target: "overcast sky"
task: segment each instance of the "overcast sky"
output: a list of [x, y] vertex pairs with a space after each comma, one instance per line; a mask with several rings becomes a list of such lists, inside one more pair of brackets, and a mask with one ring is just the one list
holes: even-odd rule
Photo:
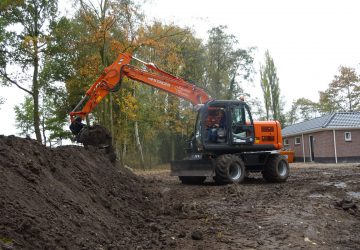
[[[293, 100], [302, 97], [318, 101], [318, 90], [325, 90], [337, 72], [340, 65], [355, 67], [359, 72], [360, 54], [360, 37], [359, 33], [360, 15], [360, 1], [351, 0], [246, 0], [148, 0], [143, 9], [148, 20], [157, 19], [167, 23], [174, 23], [179, 25], [192, 27], [198, 37], [207, 38], [207, 31], [212, 27], [220, 25], [228, 25], [228, 32], [236, 36], [242, 48], [253, 46], [257, 46], [255, 69], [259, 72], [259, 65], [263, 60], [265, 50], [268, 49], [276, 65], [280, 82], [281, 93], [284, 97], [288, 108]], [[0, 96], [7, 99], [6, 105], [1, 106], [0, 115], [4, 120], [0, 125], [0, 134], [12, 134], [16, 132], [14, 126], [13, 105], [23, 100], [18, 90], [0, 88]], [[255, 88], [249, 88], [249, 83], [247, 90], [254, 96], [261, 97], [261, 91], [259, 87], [259, 78], [257, 73], [254, 83]], [[64, 0], [60, 0], [60, 7], [71, 12], [71, 6]]]
[[[335, 1], [307, 0], [223, 0], [219, 1], [193, 0], [172, 1], [164, 0], [150, 0], [146, 15], [155, 17], [165, 21], [193, 27], [199, 37], [206, 38], [208, 28], [220, 25], [227, 25], [229, 33], [234, 34], [239, 41], [241, 47], [257, 46], [255, 69], [259, 70], [259, 65], [264, 59], [264, 53], [267, 48], [276, 63], [282, 93], [289, 106], [294, 98], [306, 97], [314, 101], [318, 101], [318, 90], [325, 90], [337, 72], [339, 66], [344, 65], [358, 68], [360, 61], [360, 37], [359, 33], [360, 15], [360, 1], [339, 0]], [[259, 86], [259, 77], [254, 80], [254, 85]], [[262, 93], [252, 93], [260, 98]]]

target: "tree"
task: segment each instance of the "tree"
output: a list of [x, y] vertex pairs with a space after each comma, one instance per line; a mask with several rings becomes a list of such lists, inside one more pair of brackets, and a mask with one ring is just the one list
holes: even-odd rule
[[253, 57], [251, 55], [253, 48], [248, 49], [248, 50], [236, 48], [238, 42], [234, 35], [228, 34], [226, 32], [226, 26], [219, 26], [209, 30], [209, 36], [207, 44], [205, 46], [206, 52], [206, 56], [205, 60], [206, 64], [205, 81], [203, 87], [208, 90], [211, 96], [217, 99], [236, 99], [243, 91], [239, 84], [239, 76], [243, 79], [248, 79], [253, 71]]
[[264, 101], [267, 119], [271, 118], [270, 117], [270, 112], [271, 110], [273, 120], [279, 120], [281, 116], [280, 101], [280, 93], [279, 80], [277, 76], [277, 71], [273, 60], [269, 53], [268, 49], [265, 53], [265, 65], [260, 65], [261, 86], [263, 91]]
[[[98, 77], [104, 68], [108, 66], [117, 57], [119, 52], [133, 52], [137, 48], [139, 43], [137, 30], [142, 21], [142, 15], [139, 7], [132, 0], [128, 1], [104, 0], [96, 2], [87, 0], [79, 0], [79, 8], [70, 26], [73, 38], [73, 45], [76, 56], [69, 61], [73, 69], [73, 73], [71, 77], [66, 80], [66, 87], [69, 94], [68, 102], [74, 108], [77, 103], [82, 97], [85, 91]], [[135, 141], [133, 137], [138, 135], [138, 125], [126, 121], [134, 116], [129, 113], [134, 111], [133, 98], [130, 96], [134, 93], [132, 88], [127, 88], [128, 81], [124, 79], [121, 90], [115, 96], [111, 93], [107, 96], [93, 112], [95, 121], [110, 129], [113, 139], [122, 141], [114, 141], [120, 156], [125, 156], [128, 148], [122, 142]], [[122, 126], [122, 128], [116, 128], [116, 126]], [[142, 147], [138, 147], [140, 151]]]
[[[0, 105], [4, 104], [5, 103], [5, 99], [2, 97], [0, 97]], [[0, 109], [1, 109], [1, 108], [0, 107]]]
[[[159, 91], [151, 87], [137, 83], [137, 91], [139, 110], [136, 116], [139, 123], [140, 136], [143, 138], [144, 146], [144, 151], [148, 153], [148, 162], [152, 162], [157, 161], [161, 163], [177, 158], [178, 160], [183, 154], [183, 144], [181, 143], [185, 137], [190, 135], [189, 129], [192, 115], [190, 104], [163, 91]], [[146, 26], [140, 32], [143, 45], [136, 51], [136, 55], [146, 61], [152, 62], [162, 69], [175, 75], [192, 80], [196, 79], [195, 84], [199, 85], [199, 81], [203, 79], [204, 66], [202, 58], [204, 49], [200, 39], [196, 39], [188, 28], [181, 28], [175, 25], [164, 25], [156, 21], [154, 24]]]
[[266, 119], [265, 115], [266, 116], [261, 100], [257, 97], [253, 98], [248, 97], [250, 98], [247, 100], [246, 101], [249, 106], [251, 110], [251, 112], [253, 119], [258, 120], [264, 120]]
[[271, 107], [271, 90], [269, 82], [262, 68], [260, 68], [261, 82], [261, 86], [263, 93], [264, 103], [266, 115], [266, 120], [269, 120]]
[[324, 90], [326, 91], [319, 91], [319, 97], [318, 110], [320, 114], [324, 115], [326, 114], [335, 112], [340, 111], [342, 110], [341, 106], [341, 102], [338, 101], [335, 95], [335, 92], [331, 91], [328, 89]]
[[[1, 35], [0, 46], [3, 56], [1, 57], [0, 74], [2, 84], [10, 86], [15, 86], [27, 93], [32, 100], [33, 106], [33, 125], [36, 138], [40, 143], [42, 140], [40, 126], [40, 116], [39, 112], [40, 108], [39, 97], [42, 86], [40, 83], [40, 75], [43, 67], [44, 57], [49, 55], [48, 45], [52, 38], [49, 29], [49, 24], [55, 20], [57, 11], [57, 0], [24, 0], [22, 1], [6, 1], [1, 6], [0, 12], [1, 16], [2, 27], [8, 27], [9, 31], [5, 31], [5, 35]], [[12, 29], [15, 25], [19, 30]], [[22, 70], [15, 70], [13, 68]]]
[[33, 133], [34, 132], [33, 121], [33, 114], [34, 116], [33, 109], [33, 98], [30, 96], [26, 96], [24, 101], [22, 104], [14, 106], [15, 116], [15, 124], [16, 128], [20, 130], [20, 135], [29, 135]]
[[339, 66], [339, 75], [334, 75], [334, 80], [330, 83], [327, 91], [321, 94], [320, 98], [325, 104], [328, 100], [328, 103], [335, 103], [339, 106], [334, 108], [340, 111], [360, 111], [360, 79], [356, 72], [354, 68], [347, 67], [343, 66]]
[[[40, 119], [40, 131], [42, 132], [43, 144], [52, 146], [51, 145], [52, 140], [67, 139], [71, 136], [69, 131], [63, 128], [67, 127], [68, 119], [68, 115], [66, 101], [66, 94], [63, 88], [59, 87], [52, 87], [41, 90], [40, 98], [42, 105], [39, 111]], [[33, 121], [33, 100], [30, 96], [26, 96], [24, 102], [14, 107], [16, 126], [20, 131], [20, 135], [29, 135], [34, 132]]]
[[5, 28], [7, 25], [8, 20], [2, 15], [2, 14], [6, 7], [5, 3], [0, 3], [0, 68], [1, 68], [5, 67], [6, 63], [6, 46], [7, 36], [9, 36], [9, 33], [6, 32]]
[[42, 93], [42, 99], [43, 107], [41, 110], [41, 125], [43, 133], [44, 143], [48, 143], [51, 147], [53, 140], [71, 139], [71, 134], [68, 128], [68, 111], [67, 96], [64, 87], [56, 86], [51, 86], [51, 87], [44, 89]]
[[287, 117], [286, 122], [291, 125], [300, 121], [304, 121], [312, 119], [318, 116], [319, 112], [318, 110], [319, 104], [310, 100], [306, 98], [300, 98], [294, 101], [293, 100], [292, 106], [290, 110], [287, 114], [286, 117]]

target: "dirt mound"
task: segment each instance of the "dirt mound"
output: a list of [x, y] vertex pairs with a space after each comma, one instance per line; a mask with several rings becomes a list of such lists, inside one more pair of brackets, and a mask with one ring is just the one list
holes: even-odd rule
[[143, 179], [111, 163], [103, 150], [70, 146], [49, 149], [32, 140], [0, 136], [0, 249], [201, 249], [310, 249], [358, 249], [360, 244], [360, 187], [359, 183], [360, 169], [354, 166], [292, 167], [292, 174], [288, 182], [279, 184], [266, 183], [259, 173], [240, 185], [217, 186], [210, 181], [201, 186], [181, 185], [178, 179], [170, 176], [167, 171], [143, 174]]
[[156, 215], [157, 206], [156, 195], [150, 191], [144, 179], [110, 162], [107, 155], [103, 152], [94, 148], [85, 149], [77, 146], [67, 146], [49, 149], [33, 140], [22, 139], [12, 136], [0, 136], [0, 248], [31, 249], [79, 248], [90, 249], [100, 249], [104, 248], [125, 249], [152, 245], [151, 224]]

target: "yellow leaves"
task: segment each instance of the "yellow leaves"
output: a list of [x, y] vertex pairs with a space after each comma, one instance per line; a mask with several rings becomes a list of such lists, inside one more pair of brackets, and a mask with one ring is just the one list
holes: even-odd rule
[[110, 47], [111, 51], [113, 51], [115, 53], [123, 52], [125, 48], [124, 43], [118, 40], [111, 40], [110, 43]]
[[93, 40], [95, 42], [103, 42], [103, 41], [108, 39], [111, 38], [110, 30], [114, 22], [115, 17], [107, 17], [100, 21], [100, 22], [97, 28], [98, 29], [94, 29]]
[[24, 4], [24, 0], [1, 0], [0, 5], [0, 11], [6, 11], [15, 6], [20, 6]]
[[179, 27], [175, 25], [164, 25], [160, 23], [155, 23], [152, 25], [141, 28], [138, 32], [138, 37], [137, 42], [141, 47], [140, 51], [150, 58], [157, 66], [170, 73], [177, 75], [181, 75], [185, 65], [184, 60], [184, 56], [182, 52], [184, 47], [184, 43], [193, 39], [193, 36], [189, 30]]
[[86, 32], [83, 33], [87, 35], [83, 37], [83, 43], [88, 44], [92, 44], [98, 48], [100, 48], [112, 38], [111, 30], [114, 25], [116, 18], [115, 16], [106, 16], [99, 18], [91, 12], [87, 11], [81, 11], [80, 14], [81, 19], [85, 24]]
[[113, 39], [109, 41], [110, 47], [110, 49], [114, 55], [118, 55], [121, 51], [122, 53], [126, 52], [129, 53], [133, 53], [134, 46], [131, 45], [130, 42], [121, 40], [117, 40]]
[[34, 47], [34, 39], [36, 39], [35, 37], [29, 36], [25, 36], [22, 42], [22, 47], [25, 48], [29, 48]]
[[83, 90], [85, 90], [91, 85], [92, 85], [95, 80], [100, 74], [99, 64], [100, 66], [101, 64], [101, 60], [99, 56], [95, 55], [89, 55], [80, 62], [78, 66], [78, 73], [81, 78], [86, 82], [83, 87], [86, 88]]
[[137, 113], [139, 108], [137, 99], [133, 96], [132, 92], [125, 88], [122, 88], [120, 92], [122, 93], [117, 94], [115, 98], [114, 99], [115, 103], [120, 106], [119, 107], [120, 111], [127, 120], [131, 121], [135, 121], [137, 117]]
[[27, 35], [23, 37], [22, 45], [21, 43], [22, 48], [33, 51], [37, 51], [39, 46], [40, 47], [42, 47], [40, 46], [48, 41], [48, 37], [44, 35], [38, 36], [33, 36]]

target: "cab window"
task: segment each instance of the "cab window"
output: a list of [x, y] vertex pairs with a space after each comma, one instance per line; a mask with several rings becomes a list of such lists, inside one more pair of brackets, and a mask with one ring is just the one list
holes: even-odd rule
[[244, 110], [242, 106], [236, 106], [231, 109], [232, 119], [232, 128], [233, 138], [233, 142], [240, 142], [240, 140], [242, 140], [246, 138], [246, 133], [243, 128], [244, 123], [245, 124], [244, 120], [245, 122]]

